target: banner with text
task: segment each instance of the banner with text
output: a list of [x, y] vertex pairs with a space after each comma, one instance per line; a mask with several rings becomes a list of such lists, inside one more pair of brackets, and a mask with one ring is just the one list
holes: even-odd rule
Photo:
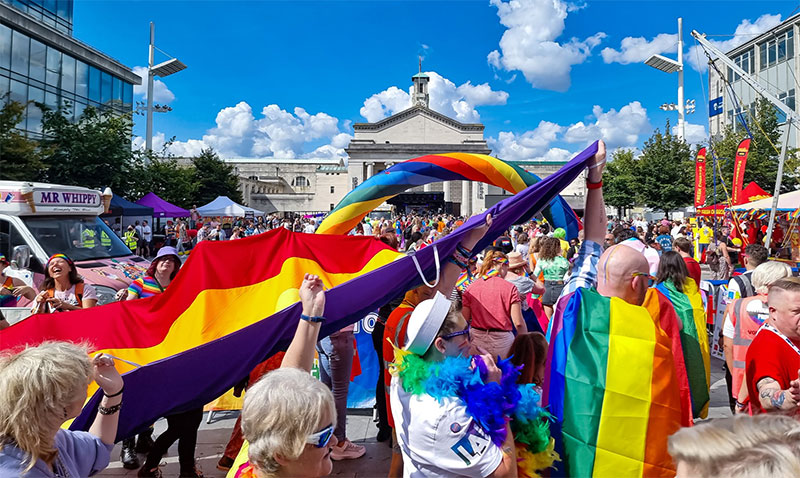
[[740, 141], [736, 154], [732, 184], [732, 205], [738, 205], [744, 202], [742, 195], [745, 169], [751, 141], [750, 137]]
[[694, 204], [696, 208], [705, 204], [706, 196], [706, 148], [704, 147], [699, 150], [696, 157], [695, 180], [695, 197]]

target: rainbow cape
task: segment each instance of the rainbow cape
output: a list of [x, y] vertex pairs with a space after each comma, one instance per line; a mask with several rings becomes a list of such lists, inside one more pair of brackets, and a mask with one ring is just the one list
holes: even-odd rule
[[[475, 248], [480, 251], [521, 218], [546, 206], [557, 194], [577, 178], [597, 149], [596, 142], [569, 162], [556, 173], [496, 205], [484, 214], [472, 217], [460, 228], [410, 257], [403, 257], [372, 237], [295, 234], [281, 228], [259, 235], [233, 241], [200, 242], [168, 289], [158, 296], [54, 315], [36, 315], [0, 332], [0, 351], [53, 340], [91, 343], [91, 351], [103, 351], [142, 366], [138, 368], [117, 360], [125, 381], [125, 404], [119, 414], [118, 440], [143, 430], [161, 416], [201, 407], [224, 393], [266, 359], [289, 344], [294, 334], [301, 310], [297, 292], [305, 272], [320, 275], [327, 288], [325, 318], [320, 338], [355, 322], [421, 282], [414, 258], [429, 281], [435, 280], [437, 266], [433, 251], [437, 250], [441, 263], [452, 254], [464, 235], [484, 223], [486, 213], [491, 213], [495, 221]], [[91, 387], [89, 400], [69, 428], [87, 430], [94, 418], [102, 393]]]
[[693, 279], [688, 278], [684, 285], [683, 292], [678, 291], [670, 280], [656, 285], [656, 289], [670, 300], [682, 324], [681, 341], [691, 394], [693, 417], [698, 418], [707, 418], [710, 398], [710, 355], [704, 308], [699, 290]]
[[581, 476], [674, 477], [675, 470], [667, 450], [667, 437], [681, 427], [682, 413], [680, 391], [670, 337], [644, 307], [633, 306], [620, 299], [603, 297], [593, 289], [579, 289], [561, 299], [551, 322], [551, 336], [544, 387], [544, 405], [556, 419], [550, 429], [556, 441], [556, 449], [563, 461], [553, 476]]
[[[346, 234], [352, 229], [371, 211], [387, 200], [411, 188], [435, 182], [462, 180], [477, 181], [493, 185], [515, 194], [540, 181], [539, 177], [515, 165], [488, 155], [461, 153], [448, 153], [422, 156], [396, 164], [366, 180], [345, 196], [320, 224], [317, 234]], [[581, 224], [574, 212], [564, 199], [559, 196], [554, 198], [542, 211], [546, 219], [557, 227], [565, 228], [568, 238], [577, 237]]]

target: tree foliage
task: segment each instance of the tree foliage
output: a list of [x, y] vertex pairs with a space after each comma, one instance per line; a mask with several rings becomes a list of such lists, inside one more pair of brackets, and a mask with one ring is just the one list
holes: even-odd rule
[[0, 112], [0, 171], [3, 179], [22, 181], [33, 181], [39, 178], [45, 168], [44, 154], [37, 142], [28, 139], [17, 130], [16, 126], [23, 119], [26, 106], [18, 102], [7, 100]]
[[637, 159], [636, 189], [638, 193], [637, 197], [642, 205], [665, 212], [692, 204], [694, 194], [694, 165], [693, 156], [688, 145], [670, 132], [670, 125], [667, 121], [664, 133], [657, 129], [651, 137], [645, 142], [641, 156]]
[[624, 210], [633, 207], [635, 203], [637, 174], [636, 173], [636, 163], [633, 150], [627, 149], [617, 149], [613, 154], [604, 171], [603, 178], [603, 190], [605, 203], [618, 209], [618, 217], [624, 215]]
[[195, 196], [197, 204], [205, 204], [213, 200], [218, 196], [227, 196], [232, 200], [238, 203], [243, 202], [237, 179], [232, 166], [222, 161], [212, 149], [208, 148], [201, 151], [201, 154], [191, 159], [195, 170], [194, 174], [197, 187]]
[[[755, 114], [746, 114], [748, 129], [753, 134], [745, 170], [743, 187], [753, 181], [771, 194], [774, 190], [777, 174], [782, 132], [778, 120], [776, 107], [762, 97], [756, 102]], [[712, 151], [719, 161], [719, 167], [717, 171], [718, 193], [720, 202], [725, 199], [722, 182], [729, 195], [732, 194], [731, 185], [737, 148], [742, 139], [747, 138], [747, 130], [739, 124], [735, 132], [731, 126], [727, 126], [718, 139], [712, 142]], [[798, 163], [796, 151], [788, 150], [781, 187], [782, 193], [794, 190], [798, 184]], [[709, 166], [707, 170], [707, 185], [713, 185], [712, 156], [708, 156]]]
[[163, 199], [171, 203], [187, 209], [195, 202], [195, 195], [197, 188], [195, 177], [195, 171], [192, 165], [180, 165], [175, 157], [168, 153], [168, 148], [172, 141], [171, 139], [159, 152], [140, 150], [133, 152], [133, 174], [136, 179], [128, 191], [128, 195], [132, 197], [142, 197], [151, 191]]

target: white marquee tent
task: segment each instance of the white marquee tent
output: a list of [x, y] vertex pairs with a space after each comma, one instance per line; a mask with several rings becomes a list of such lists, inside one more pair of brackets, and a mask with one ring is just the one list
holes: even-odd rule
[[198, 213], [203, 217], [214, 217], [218, 216], [229, 217], [242, 217], [251, 212], [255, 216], [263, 216], [265, 213], [259, 210], [238, 204], [226, 196], [218, 196], [216, 199], [207, 204], [197, 208]]

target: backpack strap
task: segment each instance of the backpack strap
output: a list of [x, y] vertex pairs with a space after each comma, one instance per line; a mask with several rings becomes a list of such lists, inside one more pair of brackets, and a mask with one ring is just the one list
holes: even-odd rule
[[78, 282], [80, 283], [76, 284], [75, 291], [76, 298], [78, 302], [78, 307], [83, 308], [83, 304], [82, 302], [84, 291], [84, 282]]

